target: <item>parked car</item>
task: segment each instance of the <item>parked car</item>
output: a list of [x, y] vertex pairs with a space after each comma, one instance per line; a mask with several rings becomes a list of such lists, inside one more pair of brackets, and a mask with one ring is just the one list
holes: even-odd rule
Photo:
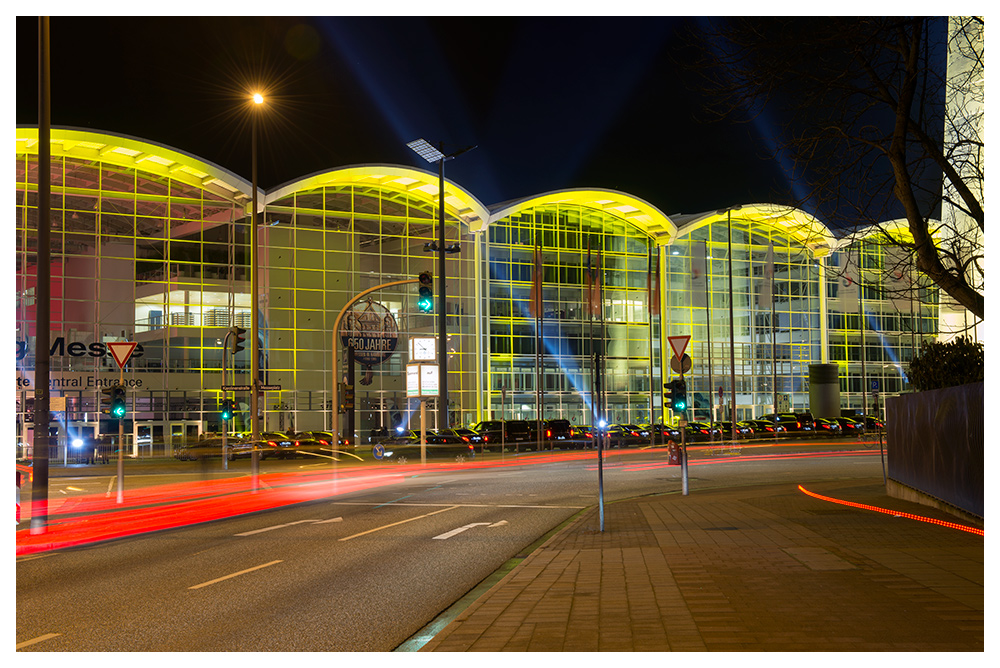
[[493, 420], [480, 422], [472, 429], [482, 436], [484, 442], [491, 445], [497, 444], [502, 441], [508, 443], [525, 442], [530, 440], [530, 428], [528, 422], [521, 420]]
[[346, 443], [344, 439], [340, 438], [336, 446], [333, 446], [334, 441], [332, 432], [324, 431], [309, 431], [304, 433], [309, 434], [309, 437], [315, 439], [320, 442], [321, 446], [333, 449], [344, 450], [353, 450], [355, 446], [353, 443]]
[[472, 430], [464, 427], [460, 427], [457, 429], [452, 430], [467, 443], [482, 443], [484, 438]]
[[676, 443], [679, 443], [681, 439], [681, 434], [679, 429], [670, 425], [654, 424], [649, 426], [650, 432], [655, 434], [657, 441], [672, 440]]
[[475, 456], [475, 446], [471, 443], [467, 442], [457, 435], [448, 433], [437, 433], [432, 431], [425, 434], [426, 442], [422, 449], [418, 433], [415, 438], [401, 438], [396, 441], [390, 439], [380, 444], [383, 449], [383, 460], [394, 461], [398, 463], [419, 462], [422, 454], [429, 459], [453, 459], [457, 461], [465, 461]]
[[628, 447], [642, 443], [643, 439], [640, 434], [637, 427], [629, 425], [614, 424], [616, 425], [609, 425], [606, 429], [609, 436], [609, 445], [613, 447]]
[[841, 426], [836, 420], [827, 418], [817, 418], [815, 421], [816, 429], [817, 433], [832, 436], [840, 436], [842, 432]]
[[571, 438], [572, 425], [568, 420], [562, 419], [551, 419], [545, 421], [545, 436], [546, 440], [566, 440]]
[[722, 434], [720, 429], [708, 423], [700, 422], [689, 422], [686, 428], [686, 440], [689, 442], [706, 442], [712, 440], [713, 438], [717, 439], [721, 438]]
[[834, 418], [841, 425], [842, 433], [846, 436], [850, 436], [852, 435], [859, 436], [865, 433], [865, 427], [863, 423], [847, 417]]
[[771, 421], [760, 419], [744, 421], [753, 428], [755, 436], [772, 436], [786, 433], [786, 427]]
[[785, 431], [790, 433], [811, 434], [814, 429], [813, 421], [804, 422], [796, 413], [780, 413], [775, 416], [775, 414], [764, 415], [759, 419], [770, 422], [774, 422], [776, 416], [778, 424], [784, 427]]
[[[754, 431], [751, 426], [743, 422], [736, 422], [736, 438], [749, 438], [754, 435]], [[732, 437], [733, 428], [731, 422], [717, 422], [712, 425], [719, 428], [724, 439]]]
[[[194, 443], [182, 446], [176, 451], [174, 456], [178, 459], [192, 461], [223, 456], [223, 437], [214, 435], [206, 438], [202, 438]], [[252, 452], [252, 444], [248, 441], [226, 437], [226, 459], [230, 461], [240, 457], [250, 457]]]
[[865, 416], [865, 424], [866, 430], [877, 430], [875, 429], [885, 430], [885, 426], [884, 422], [880, 419], [873, 416]]

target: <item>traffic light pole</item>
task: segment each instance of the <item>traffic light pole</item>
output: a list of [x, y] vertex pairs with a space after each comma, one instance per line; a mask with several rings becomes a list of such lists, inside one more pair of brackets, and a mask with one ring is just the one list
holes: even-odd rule
[[[124, 491], [124, 485], [123, 481], [124, 477], [123, 449], [124, 445], [123, 441], [124, 429], [124, 416], [119, 417], [118, 444], [117, 475], [117, 504], [123, 503]], [[120, 375], [119, 386], [124, 386], [123, 367], [120, 367]]]
[[395, 286], [418, 283], [418, 279], [406, 279], [378, 285], [363, 291], [348, 301], [338, 314], [334, 324], [332, 338], [332, 374], [333, 372], [331, 415], [331, 430], [333, 438], [338, 441], [334, 448], [339, 444], [339, 395], [338, 388], [340, 369], [339, 370], [338, 340], [341, 322], [350, 308], [366, 296], [379, 290]]

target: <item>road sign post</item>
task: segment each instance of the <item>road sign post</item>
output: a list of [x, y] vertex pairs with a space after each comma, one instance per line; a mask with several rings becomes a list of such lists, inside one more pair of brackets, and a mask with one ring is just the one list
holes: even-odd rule
[[686, 426], [687, 420], [686, 385], [682, 374], [691, 369], [692, 363], [690, 356], [686, 355], [685, 351], [691, 339], [690, 335], [668, 337], [668, 341], [675, 355], [671, 360], [671, 368], [681, 375], [679, 384], [673, 384], [672, 398], [683, 397], [683, 409], [677, 408], [681, 414], [681, 443], [682, 495], [688, 495], [688, 459], [686, 449]]
[[[137, 342], [111, 342], [107, 346], [120, 369], [119, 386], [124, 386], [123, 369], [137, 346]], [[119, 504], [123, 503], [124, 491], [124, 464], [123, 460], [124, 438], [124, 413], [119, 417], [117, 472], [117, 489], [116, 502]], [[112, 416], [115, 411], [115, 402], [112, 398]]]

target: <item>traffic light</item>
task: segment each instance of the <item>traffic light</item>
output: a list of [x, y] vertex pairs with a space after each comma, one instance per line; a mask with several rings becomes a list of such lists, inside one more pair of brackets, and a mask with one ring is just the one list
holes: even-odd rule
[[683, 379], [679, 379], [672, 382], [674, 386], [671, 397], [671, 403], [673, 410], [680, 412], [685, 411], [687, 407], [686, 394], [686, 383]]
[[117, 385], [112, 388], [111, 411], [112, 418], [123, 419], [127, 411], [127, 408], [125, 396], [125, 389], [122, 385]]
[[354, 392], [355, 388], [353, 384], [344, 384], [343, 404], [345, 409], [349, 410], [354, 408], [355, 406], [354, 402], [355, 398]]
[[246, 329], [234, 326], [229, 329], [231, 335], [230, 348], [231, 353], [235, 355], [235, 354], [244, 349], [244, 346]]
[[228, 421], [232, 419], [233, 413], [233, 401], [226, 399], [222, 401], [221, 416], [222, 421]]
[[115, 392], [116, 386], [112, 386], [101, 389], [100, 408], [102, 414], [111, 414], [112, 410], [112, 405]]
[[419, 274], [418, 280], [420, 285], [418, 292], [418, 296], [417, 305], [420, 311], [425, 313], [429, 313], [433, 312], [433, 294], [432, 277], [431, 273], [426, 271]]

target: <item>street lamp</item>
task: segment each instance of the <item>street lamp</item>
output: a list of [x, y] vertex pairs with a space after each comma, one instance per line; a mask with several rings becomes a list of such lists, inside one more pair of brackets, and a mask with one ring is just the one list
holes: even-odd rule
[[[251, 309], [251, 438], [253, 443], [259, 441], [260, 429], [258, 414], [259, 390], [258, 380], [259, 368], [258, 287], [257, 245], [258, 211], [257, 140], [257, 127], [258, 107], [263, 104], [264, 99], [261, 93], [257, 92], [252, 95], [253, 106], [251, 110], [251, 130], [252, 140], [251, 147], [252, 201], [250, 243]], [[253, 447], [251, 455], [251, 472], [255, 487], [259, 470], [259, 451]]]
[[408, 143], [408, 147], [430, 163], [437, 162], [439, 167], [438, 238], [436, 244], [425, 245], [425, 250], [439, 253], [437, 271], [439, 283], [438, 332], [439, 400], [438, 429], [445, 429], [450, 427], [448, 416], [447, 338], [446, 321], [446, 288], [445, 255], [459, 251], [458, 244], [446, 247], [445, 242], [444, 189], [444, 163], [477, 147], [475, 145], [464, 148], [447, 155], [422, 138]]
[[720, 216], [723, 212], [727, 214], [728, 243], [728, 264], [729, 316], [730, 349], [731, 403], [730, 418], [732, 430], [732, 440], [736, 442], [736, 396], [735, 373], [734, 330], [733, 287], [733, 265], [731, 215], [732, 210], [741, 210], [742, 205], [734, 205], [717, 211]]

